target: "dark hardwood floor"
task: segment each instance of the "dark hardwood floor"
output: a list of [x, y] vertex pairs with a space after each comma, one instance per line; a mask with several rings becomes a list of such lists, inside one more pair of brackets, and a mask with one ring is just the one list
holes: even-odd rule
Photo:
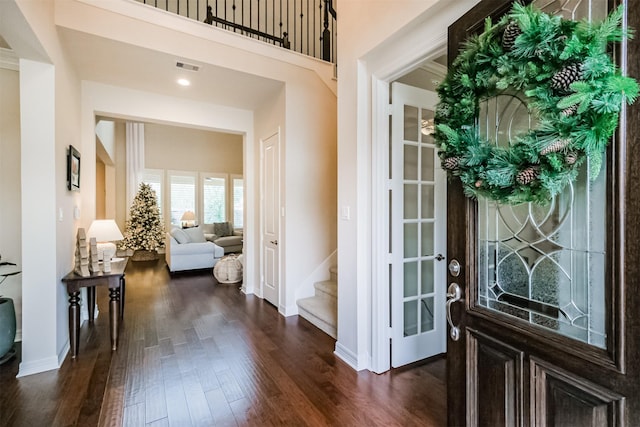
[[0, 366], [0, 426], [237, 426], [445, 426], [446, 419], [445, 360], [441, 359], [377, 375], [367, 371], [356, 372], [333, 355], [335, 341], [302, 318], [280, 316], [275, 308], [259, 298], [242, 294], [236, 285], [219, 285], [209, 272], [169, 276], [163, 261], [130, 263], [127, 269], [127, 298], [118, 351], [111, 352], [109, 343], [107, 294], [100, 288], [97, 297], [100, 314], [94, 326], [82, 325], [79, 357], [75, 361], [68, 357], [59, 370], [16, 379], [19, 358]]

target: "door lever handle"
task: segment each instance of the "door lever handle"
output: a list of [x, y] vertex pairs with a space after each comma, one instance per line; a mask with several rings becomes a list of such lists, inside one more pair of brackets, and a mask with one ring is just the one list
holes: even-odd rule
[[276, 246], [278, 245], [278, 241], [277, 240], [273, 240], [271, 241], [270, 242], [270, 243]]
[[450, 336], [453, 341], [459, 340], [460, 336], [460, 330], [458, 326], [454, 325], [451, 315], [451, 305], [456, 302], [463, 301], [462, 296], [462, 290], [457, 283], [454, 282], [449, 285], [446, 296], [447, 297], [446, 308], [447, 321], [450, 327]]

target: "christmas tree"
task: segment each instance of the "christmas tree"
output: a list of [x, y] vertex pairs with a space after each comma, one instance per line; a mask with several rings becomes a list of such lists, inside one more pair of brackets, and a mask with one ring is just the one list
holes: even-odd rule
[[157, 202], [155, 191], [147, 183], [141, 183], [130, 210], [129, 220], [127, 220], [125, 233], [120, 245], [122, 249], [142, 250], [153, 251], [164, 247], [164, 228]]

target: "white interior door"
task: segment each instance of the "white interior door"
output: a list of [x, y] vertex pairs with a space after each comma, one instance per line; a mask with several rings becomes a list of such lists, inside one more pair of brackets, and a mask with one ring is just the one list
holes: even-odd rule
[[392, 83], [392, 124], [391, 187], [391, 300], [392, 338], [391, 365], [397, 367], [441, 353], [446, 351], [445, 302], [446, 272], [446, 174], [442, 171], [432, 135], [434, 111], [438, 98], [436, 93], [397, 83]]
[[261, 148], [261, 183], [262, 193], [261, 198], [262, 226], [261, 245], [262, 255], [261, 283], [263, 297], [272, 304], [279, 308], [279, 249], [278, 242], [279, 236], [280, 200], [279, 185], [280, 179], [279, 168], [279, 140], [280, 136], [279, 132], [262, 141]]

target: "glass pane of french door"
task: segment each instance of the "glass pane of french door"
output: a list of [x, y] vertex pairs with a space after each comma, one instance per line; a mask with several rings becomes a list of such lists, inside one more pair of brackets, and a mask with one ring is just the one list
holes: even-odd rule
[[417, 335], [434, 329], [434, 241], [435, 237], [434, 228], [435, 185], [434, 170], [436, 152], [433, 138], [430, 133], [422, 130], [422, 123], [433, 119], [433, 110], [404, 105], [403, 171], [403, 216], [404, 238], [404, 290], [403, 299], [404, 337]]
[[[508, 316], [512, 316], [532, 324], [601, 348], [606, 348], [606, 316], [604, 292], [605, 277], [606, 219], [606, 168], [604, 164], [597, 180], [589, 180], [589, 163], [583, 166], [576, 181], [545, 206], [526, 204], [514, 206], [500, 204], [483, 198], [478, 199], [478, 281], [477, 304]], [[499, 95], [482, 103], [479, 118], [480, 135], [501, 145], [507, 145], [512, 142], [508, 137], [536, 126], [534, 115], [529, 113], [520, 94]], [[548, 13], [559, 14], [566, 18], [579, 20], [584, 18], [599, 20], [606, 16], [606, 1], [584, 0], [557, 1], [541, 0], [533, 2]]]

